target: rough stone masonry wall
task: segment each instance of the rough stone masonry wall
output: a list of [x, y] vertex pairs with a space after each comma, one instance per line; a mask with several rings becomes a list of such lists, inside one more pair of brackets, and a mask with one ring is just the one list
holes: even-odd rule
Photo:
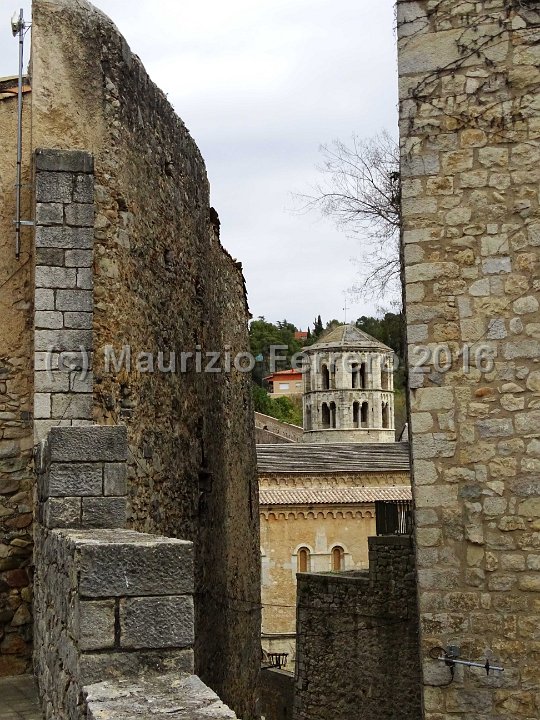
[[[33, 147], [82, 149], [93, 153], [95, 178], [94, 287], [94, 420], [101, 424], [127, 423], [129, 448], [129, 523], [134, 529], [192, 540], [195, 550], [196, 664], [199, 674], [246, 720], [255, 715], [255, 692], [260, 655], [260, 594], [257, 490], [252, 408], [248, 375], [237, 372], [205, 375], [190, 361], [185, 372], [163, 372], [156, 368], [158, 351], [164, 353], [163, 365], [168, 365], [171, 352], [188, 352], [205, 351], [222, 352], [229, 344], [232, 356], [247, 348], [247, 309], [241, 269], [220, 246], [217, 215], [209, 207], [209, 189], [203, 159], [187, 130], [161, 91], [154, 85], [111, 21], [83, 0], [36, 0], [33, 5]], [[109, 344], [119, 358], [124, 345], [131, 347], [132, 367], [106, 371], [103, 349]], [[135, 364], [139, 352], [152, 353], [156, 372], [143, 372]]]
[[[424, 670], [424, 717], [428, 720], [447, 718], [539, 718], [540, 655], [537, 635], [540, 616], [540, 434], [540, 326], [538, 265], [540, 241], [539, 183], [540, 179], [540, 3], [536, 1], [493, 0], [478, 2], [438, 1], [398, 2], [403, 225], [409, 360], [421, 647]], [[487, 657], [506, 668], [501, 676], [472, 669], [457, 673], [455, 682], [447, 686], [450, 672], [428, 656], [431, 648], [450, 644], [460, 646], [462, 658], [480, 661]]]
[[294, 720], [351, 720], [420, 720], [420, 670], [418, 654], [418, 628], [413, 545], [409, 536], [369, 537], [370, 571], [317, 574], [298, 574], [297, 611], [297, 660]]
[[73, 720], [107, 716], [128, 720], [148, 713], [162, 718], [172, 712], [179, 718], [215, 718], [220, 720], [237, 717], [193, 674], [194, 613], [193, 600], [193, 545], [189, 542], [124, 530], [126, 495], [127, 432], [125, 427], [91, 427], [54, 427], [40, 447], [36, 463], [38, 474], [39, 505], [35, 558], [35, 671], [46, 720]]
[[[32, 404], [32, 295], [31, 230], [23, 229], [21, 235], [21, 255], [18, 261], [15, 255], [15, 198], [17, 115], [17, 95], [5, 96], [2, 91], [16, 88], [16, 81], [0, 83], [0, 380], [0, 676], [27, 672], [31, 662], [31, 621], [32, 491], [33, 483], [31, 465], [33, 438], [31, 418]], [[25, 148], [29, 147], [30, 127], [29, 96], [26, 92], [23, 107], [23, 141]], [[28, 186], [24, 186], [22, 197], [23, 220], [31, 218]], [[30, 178], [29, 154], [25, 153], [23, 160], [23, 182], [28, 183]]]

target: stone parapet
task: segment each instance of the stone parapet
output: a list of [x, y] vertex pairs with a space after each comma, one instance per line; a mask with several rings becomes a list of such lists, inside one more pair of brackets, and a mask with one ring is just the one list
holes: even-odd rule
[[192, 543], [125, 530], [49, 530], [39, 526], [36, 539], [40, 551], [36, 570], [35, 665], [45, 716], [57, 720], [86, 718], [86, 710], [81, 694], [82, 686], [113, 678], [132, 678], [149, 673], [157, 678], [169, 669], [181, 674], [193, 671], [194, 614], [193, 607], [193, 568]]

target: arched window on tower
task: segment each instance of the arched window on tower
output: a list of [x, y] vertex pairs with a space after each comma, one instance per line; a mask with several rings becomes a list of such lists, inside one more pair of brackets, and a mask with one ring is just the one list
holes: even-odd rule
[[360, 419], [361, 427], [366, 428], [368, 427], [368, 420], [369, 406], [367, 401], [364, 401], [361, 406], [361, 410]]
[[307, 405], [306, 407], [305, 420], [305, 429], [308, 430], [312, 430], [312, 412], [311, 405]]
[[366, 389], [366, 363], [362, 362], [360, 366], [358, 373], [359, 374], [358, 387], [362, 389]]
[[329, 407], [327, 403], [322, 403], [321, 411], [322, 417], [322, 427], [325, 428], [329, 428], [330, 426], [330, 411]]
[[310, 552], [308, 548], [303, 547], [298, 550], [297, 555], [297, 572], [305, 573], [310, 571], [310, 565], [311, 567], [310, 558]]
[[332, 571], [338, 572], [344, 569], [344, 549], [340, 546], [336, 546], [332, 549], [331, 558]]
[[353, 389], [357, 388], [358, 378], [357, 374], [358, 372], [358, 363], [352, 363], [351, 366], [351, 386]]
[[330, 426], [331, 428], [335, 428], [337, 427], [336, 420], [336, 406], [335, 402], [331, 402], [330, 405]]
[[387, 402], [385, 404], [383, 401], [382, 406], [382, 424], [383, 428], [387, 429], [390, 428], [390, 417], [389, 406]]
[[306, 393], [311, 391], [311, 369], [309, 363], [304, 366], [303, 380], [304, 378], [304, 392], [307, 392]]
[[327, 365], [323, 364], [321, 368], [321, 372], [322, 390], [326, 390], [330, 389], [330, 373]]
[[356, 401], [354, 402], [353, 403], [353, 427], [358, 429], [359, 425], [360, 407], [360, 403]]

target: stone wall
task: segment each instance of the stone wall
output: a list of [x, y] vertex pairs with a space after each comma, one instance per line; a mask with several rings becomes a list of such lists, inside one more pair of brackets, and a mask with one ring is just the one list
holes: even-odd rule
[[[27, 672], [31, 662], [31, 623], [32, 491], [33, 483], [31, 466], [32, 446], [32, 320], [32, 234], [29, 228], [22, 229], [20, 260], [15, 257], [15, 203], [17, 116], [17, 79], [0, 82], [0, 365], [0, 676]], [[23, 112], [23, 144], [28, 151], [30, 134], [29, 87], [25, 81]], [[22, 194], [22, 215], [25, 220], [31, 219], [30, 190], [25, 184]], [[23, 159], [23, 181], [26, 185], [30, 180], [29, 152], [25, 152]], [[13, 51], [15, 58], [16, 44], [14, 40]]]
[[349, 720], [354, 717], [362, 720], [418, 720], [420, 716], [420, 670], [418, 652], [418, 632], [414, 556], [411, 538], [404, 536], [387, 536], [369, 538], [370, 571], [298, 575], [297, 614], [297, 664], [294, 719], [300, 720]]
[[[539, 187], [540, 173], [540, 106], [537, 98], [540, 80], [540, 3], [496, 0], [472, 3], [441, 1], [398, 2], [404, 260], [411, 388], [410, 392], [422, 661], [424, 665], [424, 717], [428, 720], [443, 718], [532, 718], [540, 715], [538, 642], [540, 575], [540, 448], [539, 373], [540, 326], [538, 268], [540, 237]], [[432, 647], [460, 646], [462, 658], [483, 662], [486, 657], [505, 668], [502, 676], [473, 669], [458, 673], [450, 686], [448, 669], [428, 657]]]
[[[206, 352], [222, 352], [221, 367], [227, 364], [223, 353], [247, 350], [247, 308], [241, 266], [224, 251], [219, 240], [219, 220], [209, 204], [209, 188], [203, 159], [187, 130], [109, 19], [83, 0], [35, 0], [33, 10], [33, 147], [81, 149], [93, 153], [95, 182], [93, 364], [93, 420], [101, 424], [125, 423], [128, 430], [128, 522], [133, 529], [190, 540], [194, 543], [195, 569], [196, 666], [199, 673], [246, 720], [253, 717], [260, 651], [260, 591], [257, 494], [253, 421], [249, 377], [238, 371], [205, 374]], [[125, 346], [131, 349], [131, 366], [114, 367]], [[202, 369], [192, 356], [181, 369], [181, 352], [202, 353]], [[153, 355], [154, 372], [147, 363], [137, 364], [137, 355], [143, 352]], [[168, 372], [171, 353], [176, 353], [177, 372]]]
[[189, 542], [125, 530], [127, 435], [125, 426], [93, 427], [53, 427], [40, 448], [37, 459], [39, 499], [35, 557], [35, 669], [45, 720], [79, 720], [111, 713], [126, 720], [140, 716], [144, 708], [161, 717], [173, 710], [178, 717], [214, 717], [221, 720], [237, 717], [193, 674], [194, 606], [193, 544]]
[[257, 443], [269, 443], [273, 444], [282, 443], [301, 442], [303, 435], [303, 428], [298, 426], [283, 422], [261, 413], [255, 412], [255, 426], [257, 434]]
[[294, 695], [294, 674], [286, 671], [275, 668], [265, 668], [261, 670], [260, 679], [260, 692], [261, 720], [292, 720], [293, 715]]

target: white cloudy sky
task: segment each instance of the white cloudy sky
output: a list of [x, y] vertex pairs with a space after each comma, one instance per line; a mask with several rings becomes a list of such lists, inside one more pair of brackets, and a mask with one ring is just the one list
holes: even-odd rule
[[[161, 86], [195, 138], [205, 158], [212, 189], [212, 203], [220, 214], [223, 245], [243, 263], [252, 314], [274, 321], [285, 318], [304, 329], [319, 312], [325, 320], [343, 317], [343, 292], [357, 280], [358, 238], [352, 239], [318, 216], [294, 214], [291, 192], [308, 190], [318, 180], [319, 145], [339, 138], [346, 140], [354, 132], [366, 138], [385, 128], [395, 135], [397, 120], [397, 85], [393, 9], [393, 0], [195, 0], [96, 0], [95, 4], [109, 15], [116, 23], [157, 84]], [[11, 35], [8, 22], [14, 10], [22, 6], [29, 17], [30, 1], [0, 0], [0, 76], [17, 73], [17, 44]], [[364, 301], [353, 306], [348, 318], [372, 311], [374, 306]]]

